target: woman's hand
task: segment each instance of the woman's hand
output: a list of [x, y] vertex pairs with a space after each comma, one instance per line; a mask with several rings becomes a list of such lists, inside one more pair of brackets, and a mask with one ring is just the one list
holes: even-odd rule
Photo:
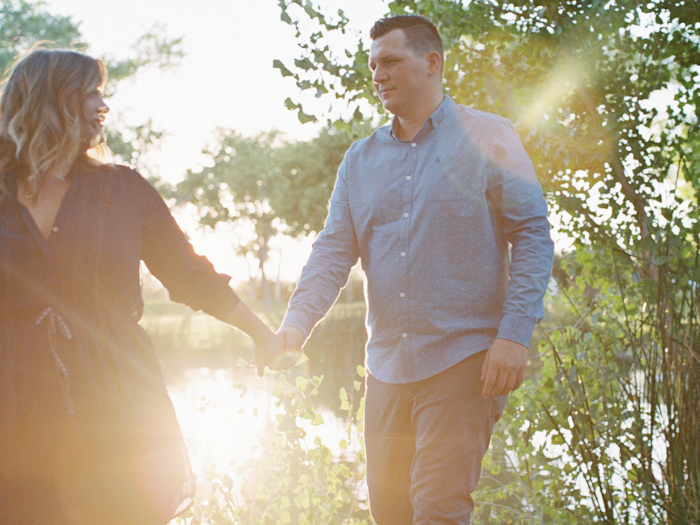
[[259, 376], [263, 375], [266, 366], [272, 369], [277, 369], [276, 364], [280, 362], [284, 357], [285, 343], [283, 338], [270, 331], [258, 337], [253, 340], [253, 348], [254, 362]]

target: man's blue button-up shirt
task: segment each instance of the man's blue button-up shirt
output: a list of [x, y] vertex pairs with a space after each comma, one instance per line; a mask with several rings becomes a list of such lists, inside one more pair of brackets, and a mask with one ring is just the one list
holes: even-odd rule
[[512, 124], [502, 117], [457, 105], [447, 96], [412, 141], [397, 140], [390, 124], [350, 146], [340, 167], [324, 230], [319, 234], [290, 303], [283, 326], [296, 326], [307, 336], [333, 304], [359, 256], [364, 274], [368, 327], [367, 364], [370, 373], [382, 381], [392, 383], [414, 382], [437, 374], [473, 354], [488, 348], [496, 336], [529, 346], [535, 324], [543, 317], [543, 297], [550, 275], [553, 253], [546, 203], [532, 165]]

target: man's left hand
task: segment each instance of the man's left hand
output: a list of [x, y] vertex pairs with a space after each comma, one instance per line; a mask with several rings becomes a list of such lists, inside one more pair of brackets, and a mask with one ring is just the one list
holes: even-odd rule
[[486, 354], [482, 369], [481, 379], [484, 384], [483, 391], [483, 397], [495, 397], [505, 395], [517, 389], [523, 382], [528, 360], [528, 348], [518, 343], [504, 339], [495, 339]]

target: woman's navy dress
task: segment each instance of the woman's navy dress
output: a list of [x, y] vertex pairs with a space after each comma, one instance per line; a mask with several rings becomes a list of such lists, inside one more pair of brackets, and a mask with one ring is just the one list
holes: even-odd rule
[[71, 181], [48, 241], [42, 236], [27, 209], [16, 198], [16, 183], [13, 172], [2, 173], [7, 194], [0, 201], [0, 523], [26, 524], [131, 523], [140, 525], [166, 523], [191, 503], [195, 484], [184, 443], [151, 343], [139, 323], [143, 309], [140, 282], [141, 259], [169, 291], [172, 299], [220, 318], [234, 309], [239, 299], [228, 286], [229, 276], [217, 274], [207, 259], [196, 255], [156, 190], [136, 172], [123, 166], [93, 166], [80, 160], [70, 173]]

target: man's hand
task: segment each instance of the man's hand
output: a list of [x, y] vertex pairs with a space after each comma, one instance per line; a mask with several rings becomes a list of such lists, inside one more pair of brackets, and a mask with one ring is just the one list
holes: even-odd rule
[[285, 351], [301, 351], [301, 347], [303, 343], [303, 334], [301, 330], [295, 327], [285, 327], [281, 328], [275, 333], [284, 340], [285, 345], [284, 347]]
[[483, 397], [495, 397], [505, 395], [517, 389], [523, 382], [528, 359], [528, 348], [518, 343], [504, 339], [495, 339], [491, 346], [487, 351], [482, 368], [481, 380], [484, 382]]
[[279, 329], [275, 335], [283, 342], [283, 352], [281, 356], [276, 359], [274, 363], [269, 367], [276, 370], [285, 370], [292, 367], [298, 363], [302, 355], [303, 333], [298, 329], [294, 327], [287, 327]]

